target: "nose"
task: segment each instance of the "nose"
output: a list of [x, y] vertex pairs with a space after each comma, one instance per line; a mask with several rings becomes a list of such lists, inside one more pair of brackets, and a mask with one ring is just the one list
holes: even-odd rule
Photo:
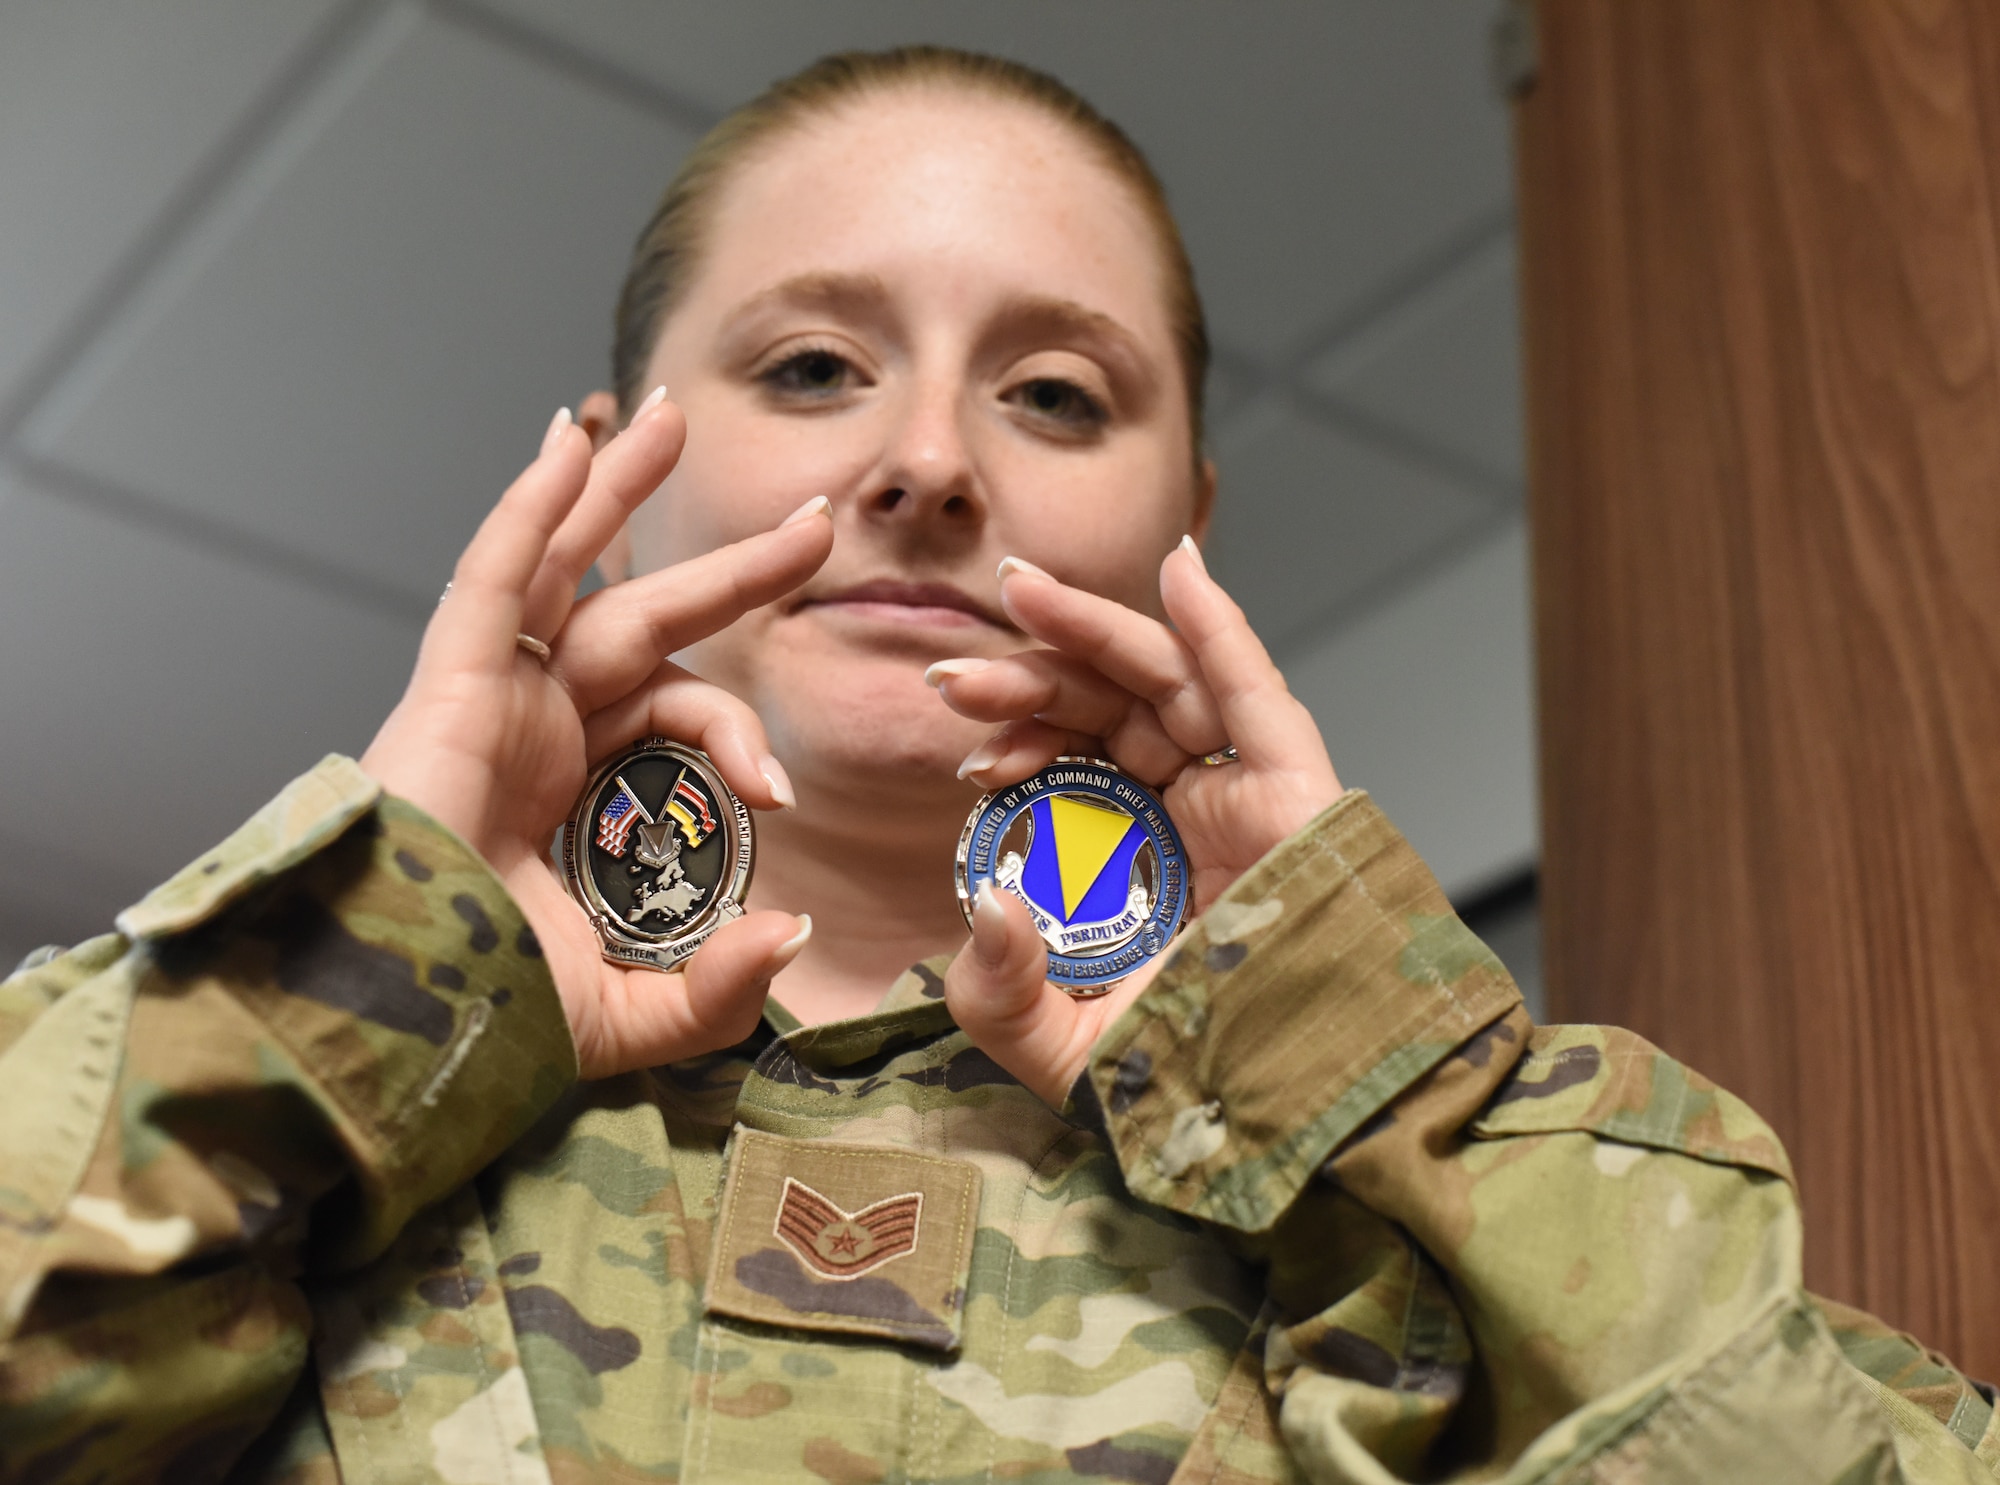
[[985, 516], [986, 496], [964, 423], [965, 409], [957, 384], [950, 378], [936, 377], [911, 382], [893, 417], [873, 491], [863, 504], [870, 519], [930, 533], [976, 531]]

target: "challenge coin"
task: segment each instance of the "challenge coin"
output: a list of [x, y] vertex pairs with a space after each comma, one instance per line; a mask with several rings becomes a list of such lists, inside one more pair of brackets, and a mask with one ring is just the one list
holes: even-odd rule
[[742, 914], [754, 862], [754, 834], [750, 812], [729, 789], [705, 752], [659, 737], [651, 737], [609, 760], [592, 775], [564, 830], [561, 863], [567, 886], [588, 914], [608, 960], [666, 970], [678, 967], [718, 926]]
[[978, 888], [987, 881], [1022, 900], [1049, 950], [1048, 979], [1075, 996], [1100, 995], [1164, 950], [1181, 926], [1189, 900], [1188, 870], [1183, 845], [1158, 795], [1108, 762], [1065, 756], [1031, 778], [983, 797], [968, 819], [957, 850], [957, 891], [969, 927]]

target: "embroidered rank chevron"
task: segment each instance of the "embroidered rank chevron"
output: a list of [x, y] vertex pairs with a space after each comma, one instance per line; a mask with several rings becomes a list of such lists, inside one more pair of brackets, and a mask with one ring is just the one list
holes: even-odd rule
[[812, 1188], [787, 1175], [773, 1231], [775, 1235], [815, 1272], [832, 1279], [852, 1279], [916, 1248], [923, 1200], [921, 1192], [903, 1193], [872, 1204], [851, 1214]]

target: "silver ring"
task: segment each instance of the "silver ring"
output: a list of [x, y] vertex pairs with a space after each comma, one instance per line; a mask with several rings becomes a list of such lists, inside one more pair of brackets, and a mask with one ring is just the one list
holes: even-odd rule
[[516, 632], [515, 641], [520, 648], [535, 656], [541, 662], [546, 663], [551, 657], [551, 650], [548, 644], [528, 634]]
[[1237, 748], [1231, 745], [1203, 756], [1200, 761], [1204, 766], [1214, 766], [1241, 763]]
[[453, 582], [448, 580], [440, 594], [436, 604], [441, 607], [444, 602], [451, 594], [453, 587]]

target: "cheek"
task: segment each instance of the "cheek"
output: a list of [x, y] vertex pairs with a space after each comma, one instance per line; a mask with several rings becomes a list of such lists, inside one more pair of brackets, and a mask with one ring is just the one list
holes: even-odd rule
[[756, 419], [728, 406], [703, 406], [698, 400], [688, 405], [688, 442], [675, 471], [650, 500], [635, 531], [635, 563], [640, 570], [654, 570], [770, 529], [815, 495], [837, 495], [869, 453], [857, 430], [842, 427], [834, 420]]
[[1150, 448], [1131, 451], [1131, 457], [1084, 462], [1069, 470], [1044, 466], [1037, 478], [1016, 482], [1017, 495], [995, 521], [1006, 550], [1052, 571], [1076, 585], [1148, 614], [1159, 614], [1158, 568], [1165, 555], [1187, 530], [1193, 508], [1192, 480], [1179, 461], [1157, 457]]

